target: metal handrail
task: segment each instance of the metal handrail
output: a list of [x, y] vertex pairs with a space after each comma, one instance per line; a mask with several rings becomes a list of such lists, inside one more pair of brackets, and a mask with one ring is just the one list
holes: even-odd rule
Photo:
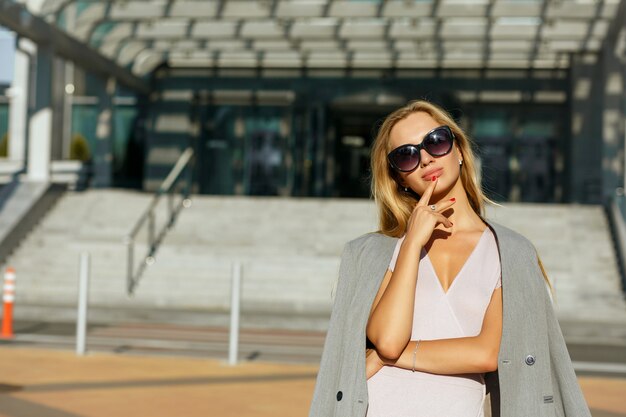
[[620, 187], [615, 190], [615, 194], [609, 197], [607, 203], [607, 213], [611, 228], [617, 256], [618, 260], [620, 276], [622, 283], [622, 290], [626, 292], [626, 205], [626, 199], [624, 193], [624, 189]]
[[[146, 267], [154, 263], [154, 257], [167, 231], [173, 226], [180, 211], [183, 207], [187, 208], [191, 206], [190, 194], [192, 178], [192, 168], [191, 163], [194, 153], [190, 146], [183, 152], [166, 178], [159, 187], [149, 205], [124, 240], [127, 247], [127, 292], [129, 296], [133, 295], [135, 289]], [[138, 234], [147, 223], [148, 237], [148, 250], [139, 265], [135, 268], [135, 242]], [[155, 210], [160, 199], [165, 193], [168, 197], [167, 206], [167, 221], [157, 232]], [[177, 189], [182, 189], [180, 201], [176, 204], [173, 202]], [[184, 173], [186, 180], [183, 187], [176, 187]]]

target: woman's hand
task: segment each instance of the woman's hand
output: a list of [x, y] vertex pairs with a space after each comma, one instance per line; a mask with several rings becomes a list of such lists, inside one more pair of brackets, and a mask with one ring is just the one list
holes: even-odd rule
[[366, 379], [368, 379], [375, 374], [384, 366], [384, 362], [375, 349], [366, 349]]
[[435, 188], [438, 178], [434, 178], [423, 194], [410, 215], [407, 226], [406, 238], [401, 244], [393, 274], [386, 273], [370, 311], [370, 315], [366, 329], [366, 335], [374, 344], [380, 353], [387, 358], [397, 360], [411, 337], [415, 298], [415, 289], [419, 268], [419, 255], [420, 251], [430, 239], [436, 225], [440, 223], [447, 227], [452, 227], [452, 222], [440, 212], [447, 209], [453, 204], [453, 200], [439, 203], [435, 210], [431, 210], [427, 205]]
[[455, 201], [451, 200], [436, 205], [436, 210], [432, 210], [428, 205], [432, 194], [438, 181], [438, 177], [435, 178], [423, 193], [420, 199], [416, 204], [408, 220], [406, 233], [407, 239], [412, 241], [423, 248], [429, 240], [437, 224], [441, 223], [446, 227], [452, 227], [452, 222], [445, 216], [440, 213], [453, 205]]
[[370, 315], [366, 329], [366, 335], [374, 344], [380, 354], [389, 359], [398, 359], [411, 337], [415, 298], [415, 289], [419, 268], [419, 255], [420, 251], [430, 239], [436, 225], [440, 223], [447, 227], [451, 227], [453, 223], [439, 211], [445, 210], [452, 205], [454, 201], [449, 201], [438, 204], [437, 210], [432, 210], [427, 205], [435, 188], [438, 178], [434, 178], [412, 211], [407, 224], [406, 238], [402, 243], [397, 257], [396, 266], [393, 273], [386, 272], [370, 311]]

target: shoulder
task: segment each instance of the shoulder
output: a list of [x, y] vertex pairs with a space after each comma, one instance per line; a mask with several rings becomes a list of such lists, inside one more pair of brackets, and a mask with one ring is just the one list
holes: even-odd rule
[[376, 246], [382, 244], [386, 242], [397, 241], [398, 238], [386, 235], [382, 233], [377, 231], [368, 232], [361, 235], [348, 241], [347, 244], [351, 246], [354, 250], [361, 251], [371, 247]]
[[531, 257], [536, 257], [536, 249], [532, 241], [520, 232], [492, 220], [486, 220], [494, 233], [499, 246], [500, 250], [503, 255], [523, 255], [525, 254]]
[[357, 261], [361, 259], [379, 260], [388, 262], [399, 238], [386, 235], [378, 231], [363, 233], [362, 234], [348, 241], [345, 250], [357, 259]]

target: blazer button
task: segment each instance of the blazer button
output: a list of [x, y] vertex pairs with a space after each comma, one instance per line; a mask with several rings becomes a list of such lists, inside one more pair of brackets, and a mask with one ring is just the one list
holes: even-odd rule
[[342, 392], [343, 391], [338, 391], [336, 397], [338, 402], [339, 401], [341, 400], [343, 395]]
[[533, 365], [535, 362], [535, 357], [532, 355], [528, 355], [525, 359], [525, 363], [528, 365]]

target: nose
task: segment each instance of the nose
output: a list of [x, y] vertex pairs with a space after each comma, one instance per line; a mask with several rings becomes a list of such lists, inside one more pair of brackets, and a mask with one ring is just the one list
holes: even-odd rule
[[422, 149], [420, 149], [420, 165], [423, 167], [425, 167], [429, 165], [431, 161], [434, 157], [427, 152], [426, 150]]

